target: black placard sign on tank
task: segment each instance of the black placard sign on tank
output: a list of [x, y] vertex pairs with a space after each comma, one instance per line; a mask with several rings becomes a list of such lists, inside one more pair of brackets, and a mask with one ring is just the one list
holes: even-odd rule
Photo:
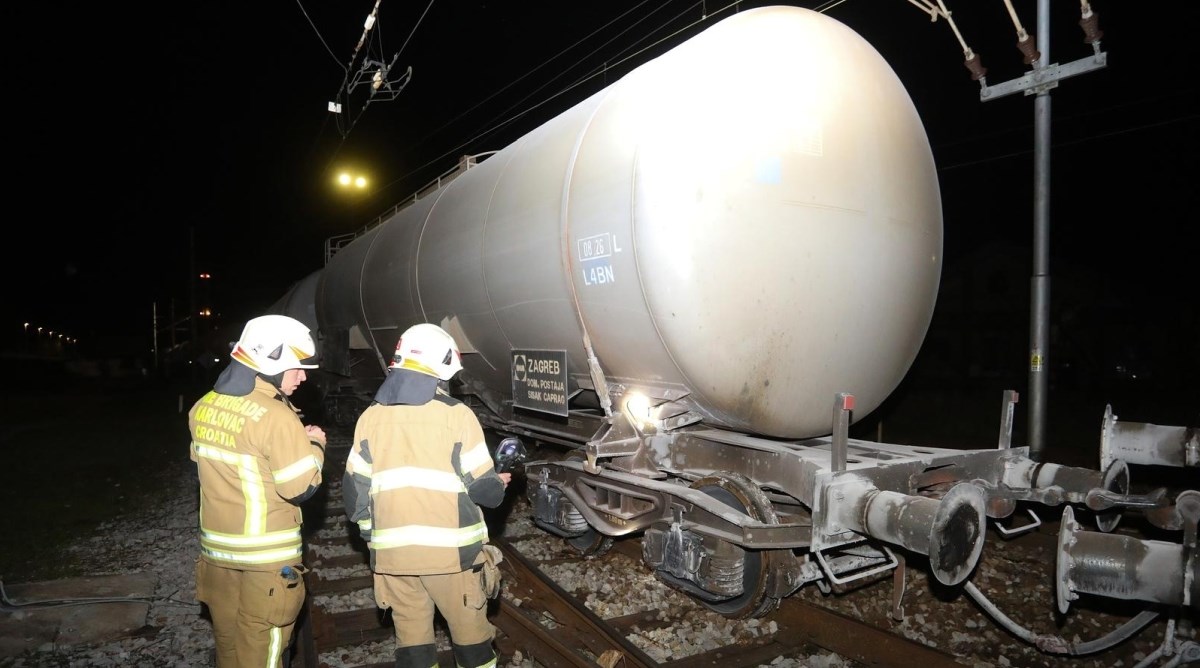
[[568, 416], [566, 350], [513, 350], [511, 356], [511, 370], [514, 406], [564, 416]]

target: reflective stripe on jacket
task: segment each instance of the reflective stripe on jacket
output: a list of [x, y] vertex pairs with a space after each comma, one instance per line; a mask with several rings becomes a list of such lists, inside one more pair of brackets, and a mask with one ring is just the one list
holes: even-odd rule
[[[497, 475], [479, 423], [471, 409], [439, 390], [433, 399], [423, 405], [372, 405], [361, 415], [356, 426], [353, 450], [348, 458], [343, 491], [349, 517], [365, 532], [369, 531], [373, 570], [379, 573], [407, 575], [454, 573], [470, 568], [487, 539], [487, 528], [477, 502], [479, 498], [495, 499], [497, 505], [503, 498], [503, 483]], [[494, 488], [491, 494], [479, 495], [476, 490]]]
[[298, 500], [320, 484], [324, 456], [322, 448], [312, 443], [295, 411], [274, 386], [257, 377], [254, 390], [247, 396], [237, 397], [209, 391], [189, 411], [189, 428], [192, 434], [191, 459], [196, 462], [200, 483], [200, 517], [201, 555], [205, 560], [224, 566], [257, 571], [273, 570], [287, 564], [298, 563], [302, 556], [301, 509], [288, 500]]

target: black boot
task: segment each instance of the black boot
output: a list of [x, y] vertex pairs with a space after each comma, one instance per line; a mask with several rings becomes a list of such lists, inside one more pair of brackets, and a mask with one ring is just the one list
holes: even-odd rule
[[472, 645], [464, 645], [452, 644], [453, 652], [457, 665], [466, 668], [477, 668], [485, 666], [494, 665], [497, 658], [490, 640]]
[[395, 668], [438, 668], [438, 661], [436, 644], [423, 645], [398, 648], [395, 652]]

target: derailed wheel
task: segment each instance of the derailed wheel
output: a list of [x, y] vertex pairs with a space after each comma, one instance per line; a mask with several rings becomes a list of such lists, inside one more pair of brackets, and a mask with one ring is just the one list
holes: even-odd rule
[[583, 534], [566, 539], [567, 543], [582, 556], [597, 557], [606, 553], [612, 548], [614, 539], [590, 527]]
[[[742, 577], [742, 594], [723, 600], [711, 600], [699, 599], [704, 605], [724, 616], [737, 619], [763, 616], [773, 610], [779, 605], [779, 599], [767, 594], [768, 581], [775, 557], [775, 551], [745, 550]], [[691, 487], [763, 523], [778, 524], [779, 520], [765, 494], [751, 481], [743, 475], [732, 473], [719, 473], [695, 481]], [[706, 544], [724, 542], [717, 539], [705, 538]]]

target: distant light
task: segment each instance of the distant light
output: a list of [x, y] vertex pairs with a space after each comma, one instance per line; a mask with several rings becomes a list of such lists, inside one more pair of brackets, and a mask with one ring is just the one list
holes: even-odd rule
[[369, 180], [365, 175], [348, 170], [339, 173], [336, 178], [337, 185], [342, 188], [348, 188], [353, 187], [359, 190], [365, 190], [369, 184]]
[[200, 280], [201, 279], [210, 279], [211, 277], [210, 273], [204, 272], [199, 275]]

